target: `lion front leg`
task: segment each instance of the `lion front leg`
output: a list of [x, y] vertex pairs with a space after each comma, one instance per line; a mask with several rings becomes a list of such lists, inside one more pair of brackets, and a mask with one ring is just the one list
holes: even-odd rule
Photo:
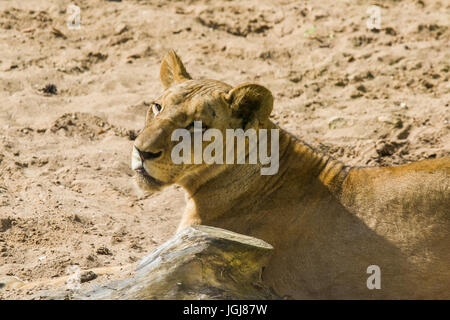
[[192, 225], [200, 225], [202, 222], [201, 218], [198, 215], [194, 209], [188, 204], [181, 218], [181, 220], [177, 228], [176, 233], [180, 232], [186, 228]]

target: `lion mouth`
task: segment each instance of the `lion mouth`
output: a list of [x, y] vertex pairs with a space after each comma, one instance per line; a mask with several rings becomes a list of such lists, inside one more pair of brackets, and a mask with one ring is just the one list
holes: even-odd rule
[[148, 172], [142, 167], [139, 168], [134, 170], [138, 173], [136, 174], [138, 174], [145, 179], [148, 183], [153, 184], [160, 186], [164, 185], [163, 184], [163, 182], [155, 178], [148, 174]]

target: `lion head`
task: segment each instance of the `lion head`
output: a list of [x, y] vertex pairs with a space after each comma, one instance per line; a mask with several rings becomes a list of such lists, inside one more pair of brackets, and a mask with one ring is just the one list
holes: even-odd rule
[[193, 80], [174, 51], [170, 51], [163, 59], [160, 70], [160, 79], [165, 89], [163, 93], [152, 102], [147, 112], [144, 128], [135, 141], [132, 153], [132, 168], [136, 173], [136, 179], [138, 186], [147, 191], [159, 190], [165, 186], [176, 183], [182, 185], [190, 179], [203, 179], [221, 170], [221, 165], [213, 165], [204, 163], [190, 164], [177, 164], [172, 160], [171, 153], [177, 142], [170, 139], [174, 130], [184, 128], [192, 133], [194, 129], [194, 121], [201, 121], [203, 130], [211, 128], [216, 129], [224, 133], [226, 129], [249, 128], [263, 128], [267, 126], [273, 105], [273, 98], [271, 92], [262, 86], [255, 84], [243, 84], [234, 88], [223, 82], [212, 80]]

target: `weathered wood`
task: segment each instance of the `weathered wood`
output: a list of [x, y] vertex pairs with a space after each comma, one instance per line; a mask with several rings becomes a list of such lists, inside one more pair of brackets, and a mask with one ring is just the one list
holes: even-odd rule
[[169, 240], [141, 261], [133, 277], [78, 292], [40, 293], [38, 298], [95, 299], [278, 299], [273, 293], [262, 285], [260, 276], [273, 250], [272, 246], [261, 240], [214, 227], [202, 226], [194, 226], [186, 229]]

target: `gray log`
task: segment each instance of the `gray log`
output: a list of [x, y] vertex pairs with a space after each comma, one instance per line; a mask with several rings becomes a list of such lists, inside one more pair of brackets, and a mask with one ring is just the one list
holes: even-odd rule
[[97, 299], [275, 299], [279, 298], [268, 289], [261, 284], [261, 277], [262, 269], [267, 263], [272, 253], [273, 247], [264, 241], [225, 230], [206, 226], [194, 226], [186, 229], [169, 240], [141, 261], [134, 276], [128, 279], [117, 281], [80, 292], [61, 292], [55, 295], [40, 294], [40, 298]]

